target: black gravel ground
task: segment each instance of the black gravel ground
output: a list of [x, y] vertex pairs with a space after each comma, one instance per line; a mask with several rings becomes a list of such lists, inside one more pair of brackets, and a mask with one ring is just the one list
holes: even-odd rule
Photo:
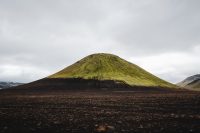
[[200, 92], [123, 92], [93, 91], [83, 92], [77, 91], [35, 92], [4, 91], [0, 93], [0, 133], [71, 133], [86, 132], [90, 133], [95, 132], [108, 132], [123, 133], [127, 132], [134, 133], [154, 133], [158, 132], [167, 133], [200, 133]]

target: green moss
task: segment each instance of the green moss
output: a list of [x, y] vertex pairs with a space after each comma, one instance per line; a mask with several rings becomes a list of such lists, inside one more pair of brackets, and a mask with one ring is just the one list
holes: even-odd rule
[[153, 75], [141, 68], [136, 65], [126, 61], [117, 56], [110, 54], [106, 54], [102, 53], [100, 54], [96, 54], [90, 55], [77, 62], [66, 68], [57, 73], [53, 74], [47, 78], [78, 78], [89, 79], [110, 80], [120, 80], [125, 82], [130, 85], [135, 86], [133, 85], [146, 86], [153, 86], [170, 87], [174, 87], [176, 86], [163, 80]]

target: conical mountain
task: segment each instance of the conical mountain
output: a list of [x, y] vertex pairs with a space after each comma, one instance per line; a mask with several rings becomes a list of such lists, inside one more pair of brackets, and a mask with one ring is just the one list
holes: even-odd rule
[[75, 63], [56, 73], [47, 77], [31, 83], [20, 86], [15, 88], [21, 89], [44, 90], [101, 90], [137, 90], [141, 91], [144, 90], [173, 90], [176, 86], [157, 77], [146, 71], [138, 66], [127, 61], [117, 56], [110, 54], [100, 53], [98, 54], [93, 54], [86, 57]]
[[119, 81], [127, 84], [131, 86], [150, 86], [169, 87], [174, 87], [176, 86], [163, 80], [155, 76], [136, 65], [129, 62], [115, 55], [102, 53], [98, 53], [100, 54], [93, 54], [86, 57], [66, 68], [46, 78], [53, 79], [67, 79], [76, 78], [87, 79], [104, 80], [108, 80]]

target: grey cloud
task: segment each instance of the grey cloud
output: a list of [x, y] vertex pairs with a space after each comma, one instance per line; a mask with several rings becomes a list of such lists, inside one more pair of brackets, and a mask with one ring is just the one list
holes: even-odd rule
[[[0, 1], [0, 58], [1, 63], [0, 68], [0, 79], [3, 80], [4, 78], [19, 81], [32, 81], [54, 72], [64, 67], [89, 54], [100, 52], [114, 53], [127, 59], [134, 57], [141, 60], [149, 56], [180, 52], [190, 54], [194, 53], [193, 48], [199, 45], [200, 41], [199, 37], [200, 33], [200, 11], [199, 6], [200, 2], [197, 0], [162, 0], [98, 0], [46, 0], [8, 0], [4, 1]], [[20, 71], [18, 75], [5, 77], [2, 71], [6, 69], [5, 66], [12, 66]], [[184, 73], [185, 70], [180, 71], [176, 79], [169, 76], [165, 79], [172, 81], [176, 81], [182, 77], [180, 73]], [[158, 75], [165, 78], [167, 73]], [[197, 70], [191, 67], [191, 73]], [[20, 72], [26, 69], [24, 76]], [[34, 72], [29, 72], [29, 68]], [[200, 64], [197, 59], [197, 64]]]
[[[138, 11], [138, 15], [134, 18], [129, 21], [127, 19], [128, 24], [124, 23], [115, 30], [116, 35], [114, 35], [115, 39], [122, 44], [133, 50], [134, 52], [138, 52], [142, 54], [147, 53], [163, 52], [170, 51], [181, 51], [190, 48], [190, 47], [198, 44], [200, 40], [199, 40], [200, 28], [199, 24], [200, 20], [198, 16], [200, 15], [199, 8], [198, 9], [199, 2], [181, 1], [172, 2], [166, 1], [156, 1], [152, 3], [140, 7], [143, 7]], [[130, 11], [126, 13], [131, 14], [133, 12]], [[112, 28], [115, 29], [115, 27]]]

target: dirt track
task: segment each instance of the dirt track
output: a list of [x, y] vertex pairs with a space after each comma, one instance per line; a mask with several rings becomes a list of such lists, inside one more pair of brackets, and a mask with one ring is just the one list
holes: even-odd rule
[[16, 132], [25, 133], [33, 132], [42, 133], [51, 132], [55, 133], [70, 132], [124, 132], [138, 133], [173, 132], [179, 133], [184, 132], [193, 132], [200, 133], [200, 93], [194, 92], [76, 92], [65, 91], [61, 92], [47, 92], [35, 93], [0, 92], [0, 132], [3, 133], [18, 133]]

